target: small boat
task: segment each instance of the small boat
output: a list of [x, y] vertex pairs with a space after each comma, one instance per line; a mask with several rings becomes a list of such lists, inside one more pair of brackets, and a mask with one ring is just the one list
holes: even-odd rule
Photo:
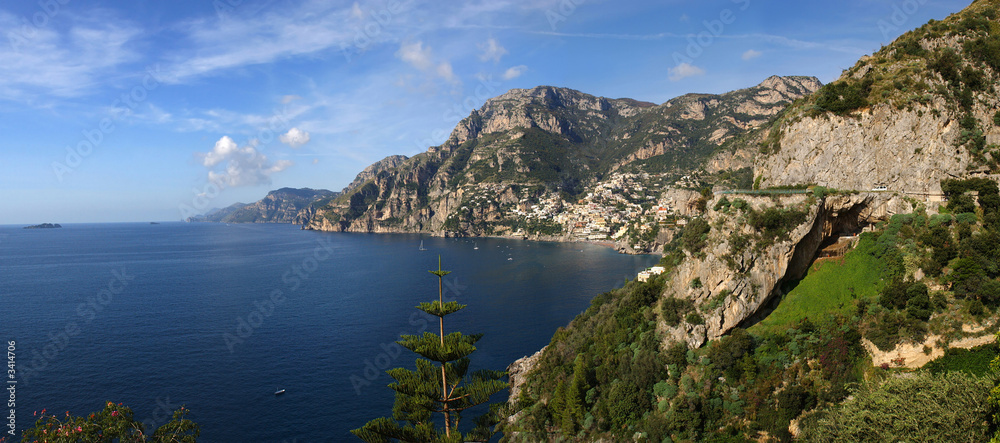
[[510, 257], [506, 260], [511, 261], [514, 259], [511, 257]]
[[284, 393], [285, 393], [285, 389], [279, 389], [275, 391], [274, 395], [280, 395]]
[[478, 250], [479, 249], [477, 244], [475, 244], [474, 249], [474, 250]]
[[418, 250], [422, 251], [426, 251], [427, 250], [424, 246], [424, 242], [422, 240]]

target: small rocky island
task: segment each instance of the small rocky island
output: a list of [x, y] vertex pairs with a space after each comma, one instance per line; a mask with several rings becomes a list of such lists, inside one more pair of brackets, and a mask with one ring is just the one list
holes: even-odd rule
[[24, 227], [24, 229], [44, 229], [57, 228], [61, 228], [63, 227], [59, 224], [45, 223], [37, 225], [29, 226]]

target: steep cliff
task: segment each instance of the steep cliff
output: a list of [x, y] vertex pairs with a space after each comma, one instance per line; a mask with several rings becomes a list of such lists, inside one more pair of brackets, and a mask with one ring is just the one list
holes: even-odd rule
[[357, 189], [368, 181], [372, 179], [378, 174], [383, 171], [393, 169], [399, 166], [409, 158], [407, 156], [399, 155], [389, 156], [370, 165], [360, 172], [351, 183], [342, 190], [340, 194], [348, 194]]
[[882, 186], [917, 196], [940, 193], [940, 180], [965, 176], [969, 170], [1000, 171], [1000, 116], [996, 113], [1000, 100], [996, 93], [1000, 75], [1000, 36], [994, 30], [1000, 11], [997, 2], [981, 0], [942, 21], [934, 21], [906, 34], [871, 56], [862, 58], [839, 79], [786, 111], [773, 125], [763, 129], [746, 150], [761, 153], [752, 164], [762, 186], [777, 186], [801, 183], [812, 183], [842, 189], [866, 190]]
[[[687, 251], [687, 258], [674, 270], [665, 286], [663, 297], [690, 300], [700, 315], [696, 325], [686, 321], [671, 325], [660, 323], [666, 342], [685, 341], [692, 347], [700, 347], [707, 341], [719, 338], [757, 314], [776, 296], [780, 296], [783, 283], [796, 280], [803, 276], [824, 242], [843, 233], [855, 234], [895, 214], [912, 212], [913, 206], [899, 195], [884, 193], [862, 193], [825, 196], [821, 201], [808, 194], [780, 196], [729, 195], [739, 209], [724, 205], [708, 210], [703, 218], [711, 228], [707, 235], [704, 248], [696, 252]], [[779, 217], [791, 222], [781, 227]]]
[[312, 217], [312, 212], [316, 210], [311, 206], [316, 202], [333, 197], [339, 194], [326, 190], [283, 188], [270, 192], [262, 199], [254, 203], [248, 204], [237, 203], [221, 210], [214, 211], [202, 216], [192, 217], [186, 221], [203, 222], [246, 223], [292, 223], [301, 224]]
[[[597, 97], [568, 89], [543, 86], [528, 90], [516, 89], [487, 101], [482, 107], [460, 122], [446, 142], [391, 168], [370, 171], [350, 191], [316, 212], [306, 229], [365, 232], [428, 232], [458, 235], [511, 235], [525, 227], [518, 215], [544, 200], [559, 208], [566, 199], [572, 201], [612, 173], [675, 173], [681, 176], [702, 163], [721, 143], [768, 122], [786, 105], [822, 86], [814, 77], [770, 77], [758, 86], [721, 95], [689, 94], [660, 105], [632, 100]], [[537, 233], [565, 231], [544, 225]]]

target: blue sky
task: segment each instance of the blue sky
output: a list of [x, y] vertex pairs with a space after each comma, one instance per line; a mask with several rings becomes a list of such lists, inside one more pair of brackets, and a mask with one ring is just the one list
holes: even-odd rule
[[612, 98], [627, 97], [659, 103], [688, 92], [718, 93], [754, 85], [771, 75], [813, 75], [828, 83], [863, 55], [871, 53], [905, 31], [964, 8], [970, 0], [850, 0], [834, 2], [806, 2], [749, 0], [616, 2], [595, 0], [344, 1], [330, 0], [165, 0], [117, 1], [43, 0], [3, 3], [0, 16], [0, 224], [177, 220], [192, 212], [260, 199], [270, 190], [285, 186], [342, 189], [364, 166], [392, 154], [414, 155], [444, 141], [456, 123], [488, 98], [512, 89], [552, 84]]

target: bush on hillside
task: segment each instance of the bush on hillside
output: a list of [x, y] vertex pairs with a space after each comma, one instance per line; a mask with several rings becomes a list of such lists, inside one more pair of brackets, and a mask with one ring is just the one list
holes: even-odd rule
[[804, 432], [799, 439], [809, 442], [875, 442], [879, 443], [901, 441], [988, 441], [991, 436], [988, 423], [990, 409], [984, 394], [992, 389], [993, 381], [959, 372], [936, 376], [926, 372], [919, 372], [909, 378], [889, 378], [882, 384], [874, 383], [863, 385], [854, 394], [854, 398], [803, 419], [801, 424]]

